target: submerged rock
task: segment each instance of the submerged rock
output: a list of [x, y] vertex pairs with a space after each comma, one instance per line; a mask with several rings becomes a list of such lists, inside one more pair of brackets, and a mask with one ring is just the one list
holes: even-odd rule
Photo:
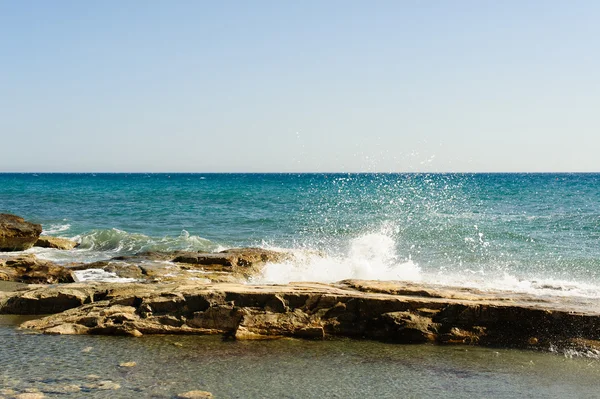
[[38, 247], [47, 248], [52, 248], [62, 250], [70, 250], [76, 248], [80, 244], [76, 242], [68, 239], [48, 236], [40, 236], [35, 243], [34, 246]]
[[42, 225], [25, 221], [24, 219], [18, 216], [9, 214], [0, 214], [0, 251], [22, 251], [31, 248], [38, 239], [42, 231]]
[[13, 397], [16, 399], [41, 399], [46, 398], [44, 394], [40, 392], [27, 392], [23, 393], [17, 394]]
[[177, 397], [179, 399], [211, 399], [215, 397], [210, 392], [206, 391], [194, 390], [195, 391], [190, 391], [178, 394]]

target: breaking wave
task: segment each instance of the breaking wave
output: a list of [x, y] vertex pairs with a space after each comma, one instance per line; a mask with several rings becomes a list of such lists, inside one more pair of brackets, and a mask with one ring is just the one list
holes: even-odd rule
[[86, 250], [122, 253], [134, 253], [148, 251], [157, 251], [168, 252], [181, 250], [190, 251], [214, 251], [220, 249], [219, 245], [199, 236], [191, 235], [184, 229], [178, 237], [168, 236], [157, 238], [138, 233], [131, 233], [114, 228], [102, 230], [95, 230], [73, 238], [80, 243], [79, 250]]
[[465, 267], [444, 268], [439, 265], [421, 266], [408, 255], [403, 257], [398, 255], [397, 238], [393, 229], [385, 226], [378, 231], [366, 233], [349, 240], [346, 250], [339, 254], [323, 251], [302, 249], [292, 251], [294, 255], [291, 260], [266, 265], [261, 274], [250, 281], [252, 283], [271, 283], [284, 284], [292, 282], [334, 282], [346, 279], [356, 279], [419, 282], [442, 286], [468, 288], [486, 291], [522, 293], [540, 296], [600, 298], [600, 286], [594, 283], [549, 277], [519, 276], [513, 272], [499, 271], [494, 268], [482, 268], [476, 271]]
[[262, 275], [256, 278], [253, 282], [275, 283], [287, 283], [293, 281], [305, 281], [332, 282], [350, 278], [363, 279], [390, 280], [421, 280], [421, 270], [410, 258], [406, 259], [399, 258], [396, 252], [396, 243], [389, 227], [384, 227], [380, 231], [369, 233], [350, 239], [345, 253], [336, 255], [323, 253], [319, 251], [295, 250], [293, 260], [269, 264], [264, 269]]

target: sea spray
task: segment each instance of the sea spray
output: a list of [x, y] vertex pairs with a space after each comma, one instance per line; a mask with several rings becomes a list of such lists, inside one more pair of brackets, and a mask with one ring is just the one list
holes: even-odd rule
[[143, 251], [217, 251], [224, 248], [256, 246], [277, 247], [298, 252], [297, 260], [281, 267], [268, 266], [263, 277], [269, 281], [310, 280], [330, 281], [351, 277], [412, 280], [492, 290], [497, 289], [534, 292], [544, 295], [583, 295], [596, 298], [600, 293], [600, 174], [503, 174], [316, 173], [312, 174], [79, 174], [0, 174], [0, 211], [22, 215], [42, 225], [46, 234], [75, 238], [83, 245], [74, 251], [60, 251], [40, 248], [28, 250], [46, 259], [67, 263], [101, 260]]
[[369, 233], [350, 239], [347, 253], [339, 255], [329, 254], [313, 250], [297, 250], [293, 251], [294, 256], [291, 260], [280, 263], [267, 264], [261, 275], [250, 281], [257, 283], [261, 282], [270, 283], [287, 283], [293, 281], [307, 281], [330, 282], [353, 278], [358, 279], [389, 280], [420, 280], [420, 268], [409, 259], [399, 260], [396, 251], [396, 243], [387, 228], [377, 232]]

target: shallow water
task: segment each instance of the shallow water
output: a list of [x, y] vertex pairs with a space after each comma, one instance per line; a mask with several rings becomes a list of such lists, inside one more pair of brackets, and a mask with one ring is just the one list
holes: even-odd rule
[[[146, 336], [139, 338], [96, 336], [50, 336], [25, 333], [14, 329], [15, 317], [1, 316], [0, 321], [1, 358], [0, 386], [19, 392], [38, 389], [48, 397], [130, 398], [135, 397], [170, 398], [179, 393], [191, 390], [208, 390], [218, 398], [361, 398], [436, 397], [453, 398], [476, 397], [499, 398], [531, 397], [597, 398], [600, 361], [587, 358], [573, 358], [558, 354], [513, 350], [499, 350], [465, 346], [401, 345], [352, 340], [310, 341], [286, 339], [270, 341], [224, 341], [214, 336]], [[135, 367], [119, 367], [120, 362], [137, 362]]]

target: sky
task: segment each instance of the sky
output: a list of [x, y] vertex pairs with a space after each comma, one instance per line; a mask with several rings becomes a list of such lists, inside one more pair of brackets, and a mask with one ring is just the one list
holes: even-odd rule
[[465, 1], [332, 1], [138, 1], [130, 0], [82, 1], [0, 0], [0, 172], [561, 172], [600, 172], [600, 1]]

